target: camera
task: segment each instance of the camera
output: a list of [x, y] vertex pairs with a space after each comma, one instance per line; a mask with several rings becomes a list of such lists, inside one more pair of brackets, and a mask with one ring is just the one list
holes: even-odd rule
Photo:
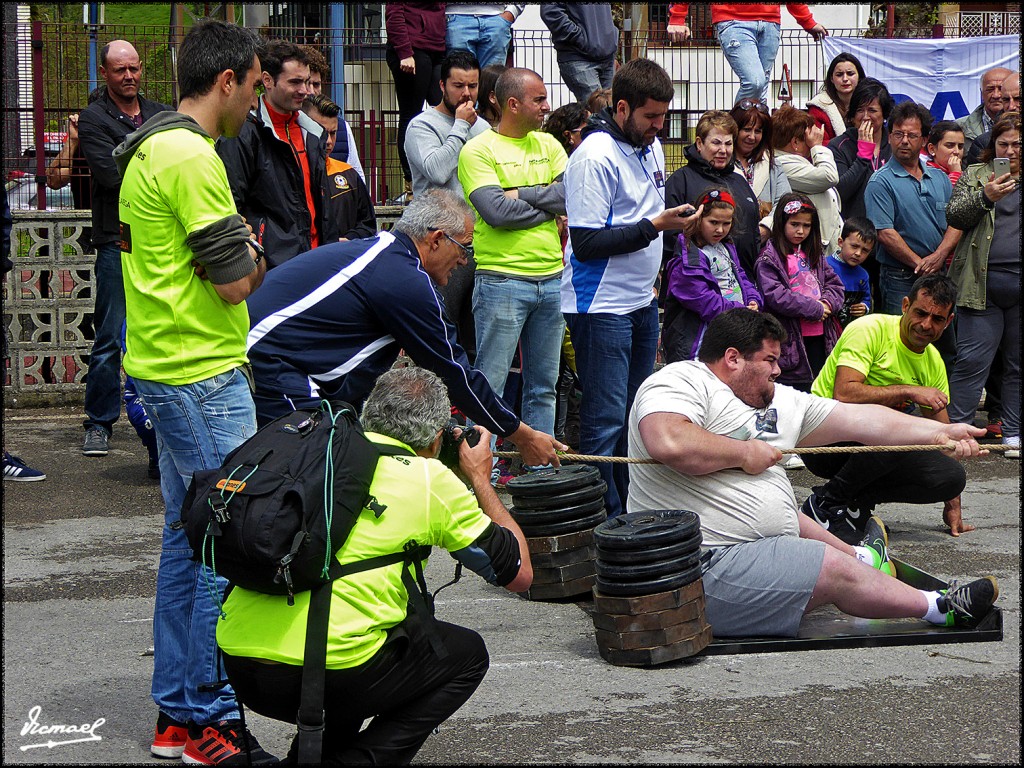
[[[459, 465], [459, 444], [465, 440], [471, 447], [476, 446], [480, 439], [480, 432], [474, 427], [461, 426], [454, 418], [443, 428], [441, 446], [438, 459], [450, 469], [457, 469]], [[455, 432], [457, 428], [461, 429], [461, 433], [457, 438]]]

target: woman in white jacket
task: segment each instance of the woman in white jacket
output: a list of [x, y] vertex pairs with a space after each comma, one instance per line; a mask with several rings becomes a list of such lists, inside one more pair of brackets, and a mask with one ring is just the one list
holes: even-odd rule
[[818, 212], [825, 254], [829, 254], [837, 250], [843, 222], [840, 212], [840, 200], [835, 187], [839, 179], [839, 173], [831, 150], [823, 144], [823, 128], [815, 125], [813, 120], [807, 112], [785, 105], [773, 115], [773, 140], [775, 152], [775, 162], [786, 175], [793, 190], [805, 194], [810, 198]]
[[824, 142], [825, 146], [836, 136], [845, 132], [848, 126], [846, 120], [851, 94], [859, 82], [865, 78], [863, 66], [857, 57], [850, 53], [844, 52], [837, 55], [829, 65], [824, 83], [820, 91], [808, 103], [808, 112], [813, 119], [815, 124], [824, 128]]

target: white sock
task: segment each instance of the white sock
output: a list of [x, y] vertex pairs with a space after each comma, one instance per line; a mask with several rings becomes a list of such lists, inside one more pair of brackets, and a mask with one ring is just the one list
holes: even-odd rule
[[934, 624], [942, 625], [946, 625], [946, 613], [939, 610], [938, 604], [938, 600], [942, 595], [936, 591], [926, 591], [922, 590], [922, 592], [928, 600], [928, 609], [922, 618]]
[[873, 568], [878, 569], [880, 562], [880, 558], [878, 554], [873, 548], [862, 546], [853, 546], [854, 552], [857, 559]]

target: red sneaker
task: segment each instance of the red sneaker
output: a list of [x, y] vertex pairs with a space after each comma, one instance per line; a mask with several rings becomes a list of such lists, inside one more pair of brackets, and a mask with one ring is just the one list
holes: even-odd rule
[[161, 711], [159, 714], [154, 737], [151, 747], [151, 753], [155, 756], [163, 758], [180, 758], [184, 750], [187, 738], [187, 729], [186, 724], [175, 720]]
[[181, 758], [185, 764], [215, 765], [250, 765], [261, 765], [278, 764], [278, 759], [264, 750], [248, 730], [242, 728], [240, 719], [221, 721], [200, 726], [192, 723], [188, 724], [188, 736]]
[[987, 437], [997, 439], [1003, 437], [1002, 424], [1002, 419], [997, 419], [987, 424], [986, 430], [987, 432]]

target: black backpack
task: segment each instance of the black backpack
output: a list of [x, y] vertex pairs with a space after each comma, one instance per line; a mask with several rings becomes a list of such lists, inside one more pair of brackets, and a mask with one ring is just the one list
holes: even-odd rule
[[[214, 578], [224, 576], [230, 584], [269, 594], [286, 595], [291, 606], [296, 592], [311, 590], [304, 657], [299, 725], [299, 762], [320, 762], [324, 717], [323, 702], [327, 631], [333, 579], [403, 561], [403, 577], [416, 619], [426, 622], [433, 614], [431, 598], [422, 575], [422, 561], [430, 554], [430, 547], [409, 542], [402, 551], [341, 566], [334, 554], [347, 538], [364, 508], [379, 517], [387, 509], [368, 493], [379, 456], [407, 453], [403, 448], [375, 445], [366, 438], [350, 404], [324, 401], [317, 410], [297, 410], [270, 422], [226, 457], [221, 468], [195, 472], [181, 511], [181, 522], [195, 558], [215, 573], [210, 588], [220, 599]], [[436, 652], [446, 655], [433, 635], [427, 631]], [[223, 681], [203, 687], [210, 689], [223, 685]], [[415, 581], [408, 566], [415, 569]]]

